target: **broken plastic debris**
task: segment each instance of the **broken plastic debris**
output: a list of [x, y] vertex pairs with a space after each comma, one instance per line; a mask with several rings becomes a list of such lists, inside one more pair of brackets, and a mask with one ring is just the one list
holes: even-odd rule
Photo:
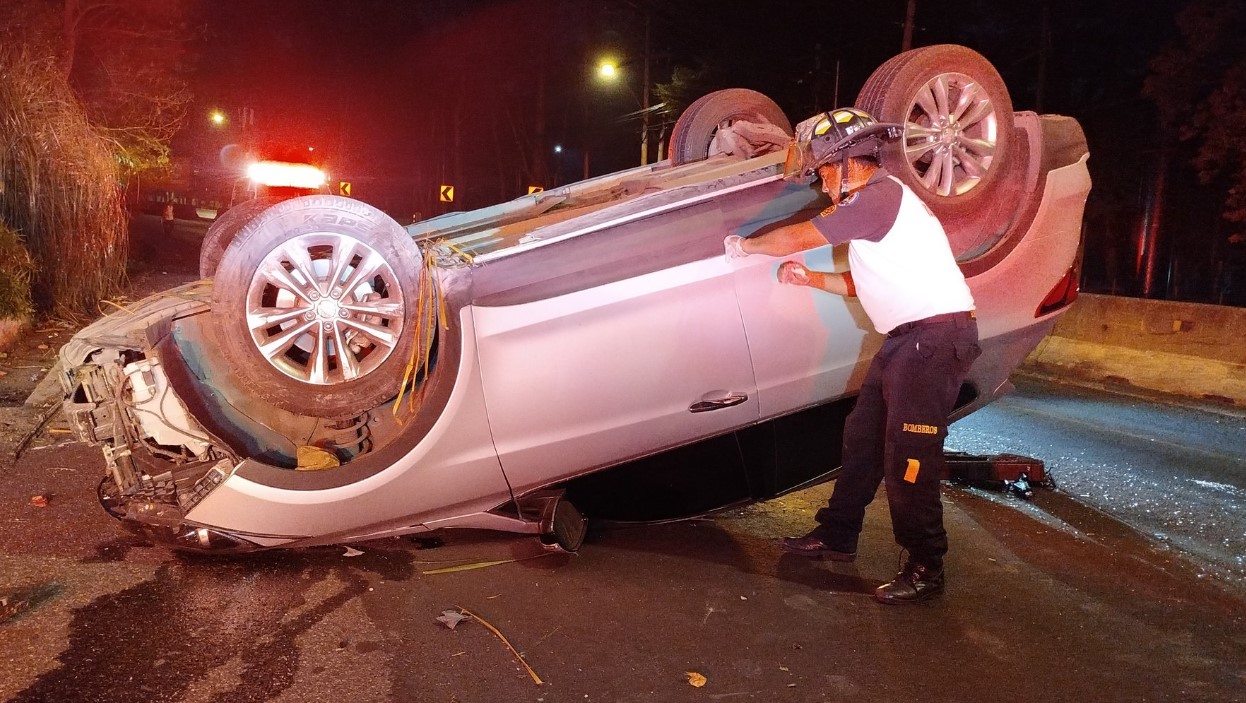
[[358, 550], [348, 546], [345, 546], [345, 551], [343, 555], [345, 557], [353, 557], [361, 555], [365, 552]]
[[436, 618], [437, 621], [442, 623], [449, 629], [453, 630], [461, 622], [471, 618], [455, 610], [444, 610], [442, 615]]
[[688, 681], [691, 686], [699, 688], [705, 686], [707, 682], [707, 678], [702, 674], [695, 672], [686, 672], [688, 679]]
[[49, 502], [47, 496], [41, 495], [36, 495], [31, 497], [30, 501], [33, 506], [42, 508], [48, 506]]
[[340, 466], [340, 462], [336, 455], [329, 451], [319, 447], [307, 445], [302, 445], [297, 448], [297, 462], [296, 471], [312, 471], [329, 469]]

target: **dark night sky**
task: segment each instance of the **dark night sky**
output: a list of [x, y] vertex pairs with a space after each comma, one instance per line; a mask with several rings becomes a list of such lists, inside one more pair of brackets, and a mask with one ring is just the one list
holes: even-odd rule
[[[437, 212], [431, 193], [439, 183], [454, 181], [463, 195], [459, 207], [477, 207], [521, 194], [529, 173], [567, 179], [578, 174], [579, 163], [558, 165], [551, 153], [554, 142], [568, 145], [568, 159], [588, 144], [594, 174], [633, 165], [638, 157], [639, 125], [616, 119], [637, 107], [633, 93], [592, 83], [590, 69], [596, 55], [609, 50], [633, 61], [623, 66], [637, 94], [646, 12], [651, 24], [651, 82], [666, 82], [675, 65], [709, 65], [717, 87], [750, 87], [772, 96], [795, 122], [834, 102], [838, 75], [838, 103], [850, 103], [870, 71], [900, 49], [905, 0], [877, 0], [867, 3], [789, 2], [783, 4], [644, 0], [383, 1], [379, 0], [222, 0], [201, 4], [200, 63], [192, 84], [197, 96], [189, 138], [178, 142], [200, 152], [239, 135], [237, 123], [224, 133], [207, 133], [203, 114], [216, 105], [234, 113], [243, 106], [255, 110], [253, 137], [272, 145], [314, 144], [335, 173], [359, 183], [355, 196], [381, 204]], [[1139, 136], [1156, 131], [1152, 106], [1138, 94], [1148, 61], [1172, 34], [1173, 3], [1150, 0], [1054, 0], [1004, 3], [991, 0], [918, 0], [914, 46], [961, 42], [987, 55], [1005, 77], [1016, 109], [1036, 109], [1078, 116], [1091, 139], [1096, 195], [1128, 198], [1151, 145]], [[1050, 41], [1041, 93], [1037, 82], [1043, 57], [1042, 6], [1048, 7]]]

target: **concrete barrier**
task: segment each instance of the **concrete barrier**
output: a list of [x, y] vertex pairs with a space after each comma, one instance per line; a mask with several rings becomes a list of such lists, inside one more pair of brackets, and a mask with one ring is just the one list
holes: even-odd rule
[[1083, 294], [1059, 320], [1053, 331], [1024, 362], [1022, 369], [1076, 382], [1123, 386], [1246, 409], [1246, 308]]

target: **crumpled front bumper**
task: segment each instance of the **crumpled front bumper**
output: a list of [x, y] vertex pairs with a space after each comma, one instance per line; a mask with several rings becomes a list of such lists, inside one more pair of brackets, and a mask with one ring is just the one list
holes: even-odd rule
[[78, 440], [101, 447], [107, 469], [97, 492], [105, 511], [156, 540], [184, 548], [238, 551], [256, 548], [252, 543], [184, 522], [185, 515], [230, 475], [238, 459], [216, 441], [190, 414], [170, 385], [155, 347], [179, 317], [206, 312], [210, 286], [191, 284], [147, 299], [104, 318], [81, 330], [59, 352], [63, 372], [59, 378], [64, 394], [62, 411]]

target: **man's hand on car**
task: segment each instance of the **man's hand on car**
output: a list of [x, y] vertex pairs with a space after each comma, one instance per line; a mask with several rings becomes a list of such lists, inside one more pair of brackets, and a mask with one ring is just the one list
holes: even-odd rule
[[811, 279], [810, 273], [808, 269], [800, 263], [793, 261], [787, 261], [780, 265], [777, 275], [779, 282], [785, 284], [806, 286], [810, 285]]
[[744, 238], [738, 235], [727, 235], [724, 241], [725, 255], [728, 260], [747, 257], [749, 254], [743, 248], [743, 242]]

